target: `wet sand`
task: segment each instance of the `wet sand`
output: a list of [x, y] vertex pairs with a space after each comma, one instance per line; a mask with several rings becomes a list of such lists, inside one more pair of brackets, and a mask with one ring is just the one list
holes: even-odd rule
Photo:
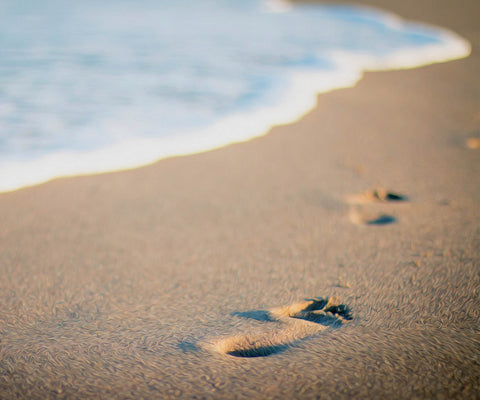
[[397, 13], [401, 16], [452, 29], [472, 42], [472, 55], [465, 59], [411, 70], [368, 73], [356, 87], [318, 96], [318, 107], [295, 124], [273, 128], [268, 136], [202, 154], [164, 160], [148, 167], [118, 173], [55, 180], [39, 186], [0, 195], [0, 399], [93, 398], [303, 398], [478, 398], [480, 389], [480, 151], [468, 140], [480, 136], [480, 2], [467, 0], [460, 5], [448, 0], [397, 1], [362, 1]]

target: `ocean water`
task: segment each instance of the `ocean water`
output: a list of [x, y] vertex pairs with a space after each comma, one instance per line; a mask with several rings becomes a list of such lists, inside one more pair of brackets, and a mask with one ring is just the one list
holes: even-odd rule
[[355, 85], [366, 70], [407, 68], [464, 57], [470, 53], [470, 44], [454, 33], [441, 28], [406, 22], [391, 14], [367, 8], [326, 5], [295, 6], [279, 1], [251, 0], [101, 0], [0, 0], [0, 191], [8, 191], [43, 182], [56, 177], [120, 170], [144, 165], [165, 157], [199, 152], [263, 135], [272, 125], [294, 121], [314, 106], [317, 93]]

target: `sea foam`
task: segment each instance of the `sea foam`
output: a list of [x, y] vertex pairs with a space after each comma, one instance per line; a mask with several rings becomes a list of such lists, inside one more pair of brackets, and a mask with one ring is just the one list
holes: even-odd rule
[[[293, 6], [285, 2], [209, 0], [198, 4], [182, 1], [103, 2], [101, 6], [91, 0], [59, 8], [59, 2], [46, 0], [43, 9], [29, 2], [21, 11], [8, 1], [0, 6], [0, 37], [9, 37], [0, 41], [0, 109], [0, 191], [9, 191], [61, 177], [124, 170], [149, 164], [163, 158], [202, 152], [263, 135], [274, 125], [294, 122], [315, 106], [317, 94], [355, 85], [366, 71], [409, 68], [466, 57], [471, 51], [469, 43], [451, 31], [416, 23], [409, 23], [392, 14], [366, 8], [338, 6]], [[18, 28], [20, 20], [31, 21], [26, 33]], [[54, 29], [50, 24], [62, 16], [65, 22]]]

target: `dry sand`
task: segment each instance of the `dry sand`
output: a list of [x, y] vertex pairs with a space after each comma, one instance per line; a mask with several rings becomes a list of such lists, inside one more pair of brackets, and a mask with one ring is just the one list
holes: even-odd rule
[[[467, 0], [365, 1], [403, 16], [453, 29], [471, 41], [474, 53], [467, 59], [405, 71], [370, 73], [356, 87], [318, 96], [318, 107], [296, 124], [275, 128], [266, 137], [203, 154], [165, 160], [151, 166], [126, 172], [60, 180], [0, 196], [0, 399], [95, 398], [135, 399], [194, 398], [480, 398], [480, 149], [467, 145], [469, 137], [480, 137], [480, 2]], [[370, 191], [381, 187], [408, 198], [398, 202]], [[316, 302], [302, 303], [303, 299], [318, 298]], [[238, 342], [247, 349], [234, 350]]]

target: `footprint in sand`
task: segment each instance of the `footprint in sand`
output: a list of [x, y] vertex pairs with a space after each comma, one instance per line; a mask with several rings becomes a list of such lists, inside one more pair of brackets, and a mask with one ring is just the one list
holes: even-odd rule
[[466, 142], [467, 147], [471, 149], [480, 149], [480, 138], [478, 137], [470, 137]]
[[359, 225], [387, 225], [395, 222], [396, 218], [388, 214], [378, 212], [373, 206], [377, 203], [388, 203], [408, 201], [408, 198], [404, 195], [388, 191], [384, 189], [376, 189], [348, 196], [346, 200], [350, 206], [349, 211], [349, 217], [352, 222]]
[[233, 314], [240, 317], [269, 322], [270, 331], [266, 332], [251, 333], [225, 338], [210, 344], [210, 348], [223, 354], [239, 357], [262, 357], [271, 355], [287, 349], [291, 345], [320, 331], [341, 326], [346, 321], [352, 319], [349, 308], [341, 302], [337, 295], [326, 299], [320, 298], [312, 299], [286, 306], [274, 308], [266, 311], [250, 311]]
[[406, 201], [407, 197], [403, 195], [385, 190], [386, 189], [376, 189], [367, 191], [357, 194], [351, 195], [347, 197], [347, 202], [350, 204], [361, 204], [379, 202], [391, 202]]
[[474, 114], [470, 124], [469, 123], [468, 131], [470, 131], [472, 136], [467, 139], [465, 143], [468, 148], [473, 150], [480, 149], [480, 111], [479, 111]]

